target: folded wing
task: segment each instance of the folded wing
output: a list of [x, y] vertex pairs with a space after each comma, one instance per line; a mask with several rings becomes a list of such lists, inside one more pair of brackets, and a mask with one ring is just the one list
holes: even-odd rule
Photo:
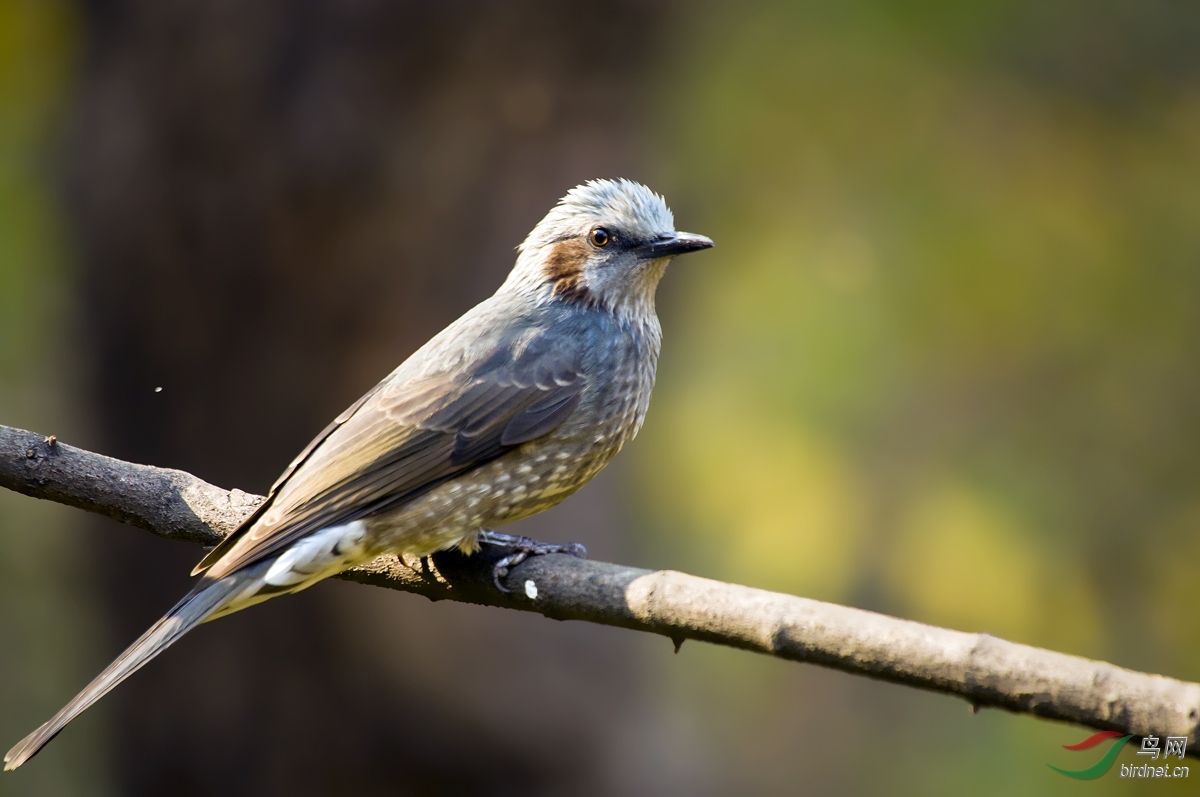
[[400, 506], [447, 480], [478, 467], [523, 444], [553, 431], [575, 411], [585, 385], [578, 350], [549, 341], [544, 337], [522, 338], [491, 350], [472, 367], [409, 380], [395, 376], [383, 381], [331, 424], [295, 460], [274, 487], [266, 503], [241, 529], [208, 554], [195, 571], [215, 580], [279, 552], [311, 533]]

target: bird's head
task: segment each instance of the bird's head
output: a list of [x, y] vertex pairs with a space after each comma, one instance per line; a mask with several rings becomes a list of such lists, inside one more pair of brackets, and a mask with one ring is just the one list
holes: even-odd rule
[[708, 237], [675, 231], [673, 216], [662, 197], [639, 183], [623, 180], [594, 180], [570, 190], [521, 243], [517, 263], [505, 284], [510, 289], [533, 290], [556, 301], [606, 308], [616, 314], [637, 318], [654, 312], [654, 292], [670, 260], [678, 255], [711, 247], [713, 243]]

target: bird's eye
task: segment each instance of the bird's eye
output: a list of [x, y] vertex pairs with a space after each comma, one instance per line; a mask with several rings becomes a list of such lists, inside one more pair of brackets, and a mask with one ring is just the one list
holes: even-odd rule
[[593, 244], [598, 247], [604, 247], [610, 242], [610, 236], [607, 230], [601, 227], [594, 228], [590, 235], [590, 239]]

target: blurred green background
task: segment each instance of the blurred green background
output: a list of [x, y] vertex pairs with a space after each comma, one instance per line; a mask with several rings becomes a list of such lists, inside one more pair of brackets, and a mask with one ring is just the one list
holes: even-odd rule
[[[681, 228], [713, 236], [718, 249], [674, 266], [659, 293], [666, 338], [656, 394], [643, 434], [596, 484], [524, 531], [587, 542], [594, 555], [824, 599], [1200, 681], [1200, 366], [1200, 6], [1172, 2], [604, 3], [576, 12], [550, 3], [417, 5], [161, 4], [0, 1], [0, 420], [260, 492], [312, 433], [435, 330], [493, 290], [512, 260], [509, 249], [569, 185], [597, 175], [640, 178], [667, 196]], [[1035, 794], [1182, 791], [1185, 784], [1068, 780], [1045, 767], [1091, 764], [1059, 747], [1088, 735], [1077, 728], [968, 707], [953, 699], [690, 642], [674, 657], [666, 641], [331, 585], [204, 629], [109, 699], [20, 772], [0, 779], [0, 794], [262, 793], [785, 794]], [[6, 493], [0, 495], [0, 732], [12, 742], [42, 720], [181, 592], [196, 552]], [[210, 677], [231, 686], [216, 706], [198, 685]], [[417, 723], [397, 730], [397, 711], [417, 711]]]

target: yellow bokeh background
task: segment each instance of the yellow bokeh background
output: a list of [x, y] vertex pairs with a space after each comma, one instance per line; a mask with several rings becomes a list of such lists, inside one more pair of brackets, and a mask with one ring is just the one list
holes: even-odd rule
[[[1192, 618], [1200, 553], [1193, 493], [1200, 477], [1197, 350], [1200, 334], [1200, 82], [1151, 37], [1172, 37], [1124, 6], [1053, 11], [1028, 4], [894, 4], [862, 2], [832, 8], [780, 2], [721, 8], [697, 25], [700, 47], [674, 67], [667, 84], [682, 91], [661, 136], [672, 143], [665, 171], [689, 199], [681, 223], [718, 241], [707, 260], [674, 265], [664, 292], [666, 339], [659, 390], [638, 449], [637, 488], [656, 551], [705, 575], [842, 602], [1186, 678], [1200, 677], [1200, 646]], [[1054, 752], [1080, 735], [1076, 729], [988, 712], [973, 717], [957, 703], [822, 675], [796, 675], [714, 651], [677, 702], [702, 701], [716, 683], [739, 682], [740, 698], [714, 712], [733, 727], [723, 742], [747, 757], [776, 734], [814, 746], [801, 759], [853, 776], [813, 775], [813, 790], [834, 793], [1060, 793], [1076, 786], [1043, 766], [1082, 764]], [[861, 773], [852, 739], [878, 741], [869, 758], [890, 777]], [[844, 745], [825, 746], [805, 734], [812, 726], [842, 728]], [[1143, 786], [1113, 777], [1085, 785], [1095, 793], [1134, 791]], [[912, 735], [886, 743], [869, 718], [884, 718]]]

